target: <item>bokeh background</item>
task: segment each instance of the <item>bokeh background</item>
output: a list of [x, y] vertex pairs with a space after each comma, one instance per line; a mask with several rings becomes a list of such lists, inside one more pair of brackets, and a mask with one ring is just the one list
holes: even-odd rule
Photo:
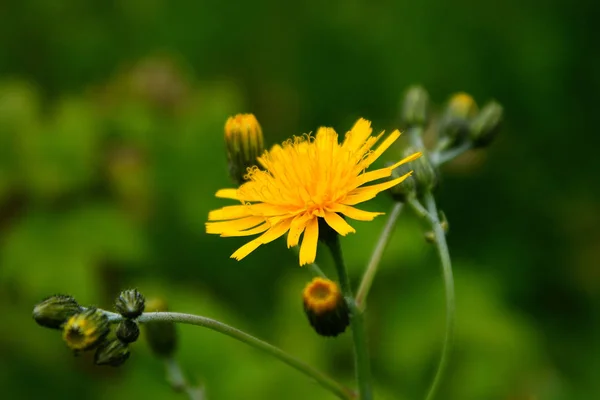
[[[134, 345], [131, 359], [121, 369], [94, 367], [89, 357], [72, 357], [58, 333], [37, 327], [31, 318], [32, 305], [51, 293], [70, 293], [83, 303], [109, 308], [120, 289], [136, 286], [148, 296], [164, 296], [173, 310], [212, 316], [270, 341], [348, 383], [352, 381], [350, 334], [334, 340], [319, 337], [309, 328], [302, 310], [300, 292], [311, 276], [280, 241], [259, 249], [240, 263], [227, 258], [244, 240], [220, 238], [203, 233], [208, 211], [227, 203], [212, 196], [217, 189], [230, 186], [224, 153], [223, 126], [228, 115], [252, 111], [260, 120], [269, 145], [327, 124], [344, 133], [360, 115], [373, 121], [375, 130], [398, 128], [401, 93], [412, 83], [424, 84], [438, 108], [456, 91], [467, 91], [481, 104], [494, 97], [505, 106], [506, 122], [498, 140], [487, 150], [470, 153], [442, 168], [443, 180], [435, 195], [450, 221], [449, 241], [456, 277], [458, 307], [456, 348], [439, 399], [591, 399], [600, 397], [599, 267], [600, 229], [597, 147], [597, 97], [600, 90], [600, 54], [597, 50], [597, 2], [458, 1], [282, 2], [272, 0], [234, 3], [152, 0], [85, 2], [76, 1], [4, 0], [0, 5], [0, 383], [3, 398], [178, 399], [165, 380], [163, 367], [142, 340]], [[369, 298], [368, 327], [378, 399], [421, 399], [434, 372], [443, 337], [443, 289], [435, 250], [423, 240], [421, 222], [407, 212], [402, 216]], [[249, 347], [205, 329], [181, 326], [178, 358], [191, 381], [205, 384], [210, 399], [332, 399], [330, 394], [290, 368]], [[385, 218], [355, 224], [358, 233], [342, 239], [352, 279], [356, 284]], [[389, 210], [392, 200], [384, 195], [369, 204], [368, 209]], [[317, 258], [324, 270], [333, 273], [329, 257], [322, 248]]]

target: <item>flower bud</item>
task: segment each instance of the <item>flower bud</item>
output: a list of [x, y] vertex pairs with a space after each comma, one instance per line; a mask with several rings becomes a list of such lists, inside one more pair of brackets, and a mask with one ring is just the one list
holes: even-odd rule
[[[144, 324], [146, 335], [146, 337], [151, 349], [157, 356], [164, 357], [168, 357], [172, 355], [176, 349], [177, 339], [177, 334], [175, 325], [173, 322], [153, 321]], [[145, 312], [163, 312], [167, 311], [167, 304], [161, 299], [158, 298], [147, 301], [146, 303]]]
[[143, 295], [136, 289], [129, 289], [121, 292], [117, 298], [115, 302], [115, 306], [117, 311], [123, 316], [130, 319], [137, 318], [144, 311], [145, 303], [145, 299]]
[[503, 108], [499, 103], [492, 101], [485, 105], [477, 116], [473, 120], [470, 127], [470, 136], [473, 143], [474, 147], [483, 147], [490, 144], [497, 134], [500, 128], [503, 116]]
[[97, 365], [108, 365], [116, 367], [121, 365], [130, 357], [130, 352], [126, 343], [124, 343], [117, 339], [112, 339], [104, 342], [99, 346], [94, 355], [94, 363]]
[[73, 315], [65, 324], [63, 328], [63, 338], [70, 349], [77, 351], [82, 351], [92, 349], [101, 343], [110, 331], [110, 327], [108, 319], [105, 313], [94, 308], [90, 308], [78, 314]]
[[411, 86], [406, 93], [402, 105], [402, 119], [405, 124], [409, 126], [424, 126], [427, 120], [429, 96], [426, 90], [420, 86]]
[[[437, 173], [426, 152], [422, 152], [424, 153], [418, 158], [412, 161], [409, 166], [413, 171], [411, 178], [413, 178], [416, 186], [417, 192], [420, 195], [427, 191], [432, 190], [437, 183]], [[405, 150], [404, 154], [408, 156], [416, 151], [410, 147]]]
[[323, 336], [336, 336], [344, 332], [349, 324], [350, 320], [348, 305], [343, 297], [337, 284], [330, 280], [318, 277], [312, 280], [305, 288], [303, 292], [303, 297], [304, 309], [310, 323], [317, 333]]
[[140, 332], [137, 322], [129, 319], [125, 319], [118, 323], [116, 331], [116, 337], [120, 340], [125, 343], [130, 343], [134, 342], [138, 339]]
[[448, 146], [458, 144], [468, 138], [470, 121], [474, 118], [478, 110], [477, 105], [472, 97], [468, 93], [460, 92], [452, 96], [448, 102], [440, 122], [440, 132], [441, 138], [447, 142]]
[[226, 145], [230, 177], [236, 182], [240, 184], [244, 183], [248, 168], [257, 165], [257, 157], [261, 155], [264, 151], [263, 136], [261, 128], [257, 120], [253, 114], [239, 114], [228, 119], [225, 125], [225, 141]]
[[[402, 181], [398, 184], [389, 189], [389, 192], [392, 196], [395, 201], [401, 202], [405, 202], [408, 198], [416, 193], [416, 185], [415, 180], [413, 175], [407, 177]], [[412, 169], [411, 165], [403, 164], [396, 168], [392, 172], [391, 179], [395, 179], [405, 175], [405, 174], [410, 173]], [[388, 164], [392, 164], [391, 162]]]
[[65, 295], [55, 295], [47, 298], [35, 306], [33, 312], [33, 317], [38, 324], [45, 327], [56, 329], [60, 329], [67, 320], [74, 315], [82, 311], [81, 307], [73, 297]]

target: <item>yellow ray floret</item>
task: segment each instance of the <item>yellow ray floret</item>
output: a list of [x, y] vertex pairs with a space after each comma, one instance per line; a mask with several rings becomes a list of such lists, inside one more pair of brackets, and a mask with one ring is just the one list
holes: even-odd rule
[[368, 221], [383, 213], [368, 212], [352, 207], [357, 204], [372, 199], [380, 192], [390, 188], [403, 181], [410, 173], [398, 178], [368, 186], [364, 185], [390, 176], [394, 168], [419, 157], [422, 153], [415, 153], [388, 167], [366, 172], [367, 168], [381, 156], [400, 136], [400, 131], [393, 131], [375, 150], [371, 149], [383, 135], [371, 136], [370, 122], [359, 118], [340, 145], [337, 133], [331, 128], [319, 128], [315, 136], [296, 137], [272, 148], [256, 159], [262, 168], [256, 167], [248, 171], [247, 181], [237, 189], [222, 189], [215, 193], [217, 197], [236, 200], [242, 204], [224, 207], [210, 212], [206, 227], [207, 233], [218, 234], [222, 236], [245, 236], [262, 234], [236, 250], [231, 257], [240, 260], [260, 246], [270, 242], [288, 233], [287, 242], [288, 247], [297, 246], [303, 236], [300, 251], [300, 265], [312, 263], [316, 256], [319, 233], [318, 217], [338, 233], [343, 236], [356, 231], [342, 216], [355, 220]]

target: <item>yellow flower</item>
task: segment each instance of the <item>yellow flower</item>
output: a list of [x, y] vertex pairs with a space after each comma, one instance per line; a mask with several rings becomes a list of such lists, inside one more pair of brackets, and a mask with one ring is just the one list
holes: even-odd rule
[[275, 146], [257, 159], [263, 170], [255, 167], [249, 171], [246, 182], [237, 189], [222, 189], [215, 193], [217, 197], [238, 200], [243, 204], [224, 207], [210, 212], [206, 227], [207, 233], [218, 234], [224, 237], [263, 234], [236, 250], [231, 257], [240, 260], [260, 246], [276, 239], [287, 233], [287, 248], [298, 245], [300, 237], [304, 233], [300, 250], [300, 266], [311, 263], [315, 261], [319, 232], [319, 217], [342, 236], [355, 231], [341, 215], [357, 220], [368, 221], [383, 213], [369, 212], [357, 209], [353, 206], [373, 198], [379, 193], [403, 181], [411, 173], [378, 184], [363, 186], [367, 183], [388, 177], [396, 167], [419, 157], [422, 153], [415, 153], [388, 167], [368, 172], [364, 172], [400, 135], [399, 131], [392, 132], [375, 150], [370, 150], [383, 135], [371, 136], [370, 122], [360, 118], [346, 135], [343, 143], [339, 144], [337, 133], [331, 128], [320, 127], [315, 136], [305, 135]]

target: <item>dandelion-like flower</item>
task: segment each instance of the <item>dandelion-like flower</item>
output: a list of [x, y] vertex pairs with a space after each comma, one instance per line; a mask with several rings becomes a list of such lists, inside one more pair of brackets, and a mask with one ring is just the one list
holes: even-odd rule
[[247, 181], [237, 189], [222, 189], [215, 193], [217, 197], [238, 200], [241, 204], [224, 207], [210, 212], [206, 227], [207, 233], [219, 234], [223, 237], [261, 235], [239, 248], [230, 257], [240, 260], [263, 244], [269, 243], [287, 233], [287, 248], [298, 245], [303, 233], [299, 257], [300, 265], [312, 263], [316, 257], [320, 218], [339, 234], [343, 236], [356, 231], [342, 216], [356, 220], [369, 221], [383, 213], [360, 210], [353, 206], [373, 198], [380, 192], [395, 186], [409, 176], [410, 172], [398, 178], [367, 186], [365, 184], [390, 176], [395, 168], [422, 155], [415, 153], [388, 167], [366, 172], [367, 168], [381, 156], [401, 135], [396, 129], [375, 150], [371, 149], [383, 135], [372, 136], [370, 122], [359, 118], [340, 145], [337, 134], [332, 128], [320, 127], [315, 136], [307, 135], [289, 140], [280, 145], [276, 145], [258, 157], [258, 163], [263, 169], [255, 167], [248, 170]]

